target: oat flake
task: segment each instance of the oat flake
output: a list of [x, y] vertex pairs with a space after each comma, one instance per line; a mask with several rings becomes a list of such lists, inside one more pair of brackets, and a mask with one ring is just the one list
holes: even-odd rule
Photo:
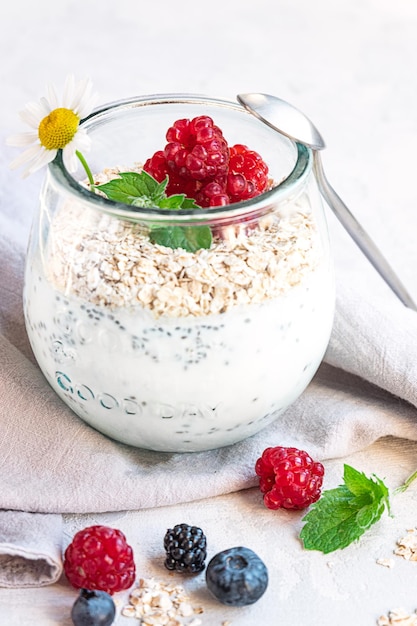
[[377, 626], [417, 626], [417, 612], [410, 614], [402, 608], [390, 610], [387, 616], [383, 615], [377, 621]]
[[395, 554], [401, 556], [406, 560], [417, 561], [417, 529], [410, 529], [407, 533], [407, 535], [397, 541], [398, 546], [394, 551]]
[[202, 626], [202, 619], [194, 616], [204, 613], [202, 607], [193, 607], [189, 597], [182, 586], [155, 580], [153, 577], [149, 579], [140, 579], [137, 587], [130, 592], [128, 605], [123, 608], [121, 614], [126, 617], [136, 618], [141, 626]]
[[[62, 293], [75, 295], [97, 305], [112, 307], [143, 306], [151, 310], [157, 317], [164, 315], [179, 317], [223, 313], [235, 305], [260, 302], [279, 296], [292, 286], [299, 284], [317, 265], [320, 259], [318, 232], [305, 196], [291, 203], [291, 209], [260, 219], [257, 228], [247, 231], [243, 224], [224, 227], [214, 239], [211, 249], [201, 249], [193, 253], [178, 249], [173, 249], [151, 243], [147, 233], [137, 224], [119, 219], [82, 206], [70, 200], [53, 215], [45, 263], [51, 281]], [[96, 177], [97, 182], [104, 182], [117, 174], [117, 170], [110, 170]]]

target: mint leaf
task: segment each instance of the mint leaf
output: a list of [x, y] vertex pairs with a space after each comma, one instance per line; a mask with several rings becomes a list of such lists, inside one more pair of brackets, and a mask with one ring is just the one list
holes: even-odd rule
[[305, 524], [300, 534], [304, 547], [311, 550], [318, 550], [326, 554], [338, 549], [344, 548], [356, 540], [374, 524], [379, 520], [386, 507], [389, 512], [389, 493], [387, 487], [378, 477], [368, 478], [362, 473], [345, 464], [344, 469], [344, 484], [334, 489], [325, 491], [317, 502], [312, 505], [311, 509], [303, 519]]
[[354, 468], [345, 464], [344, 467], [344, 483], [351, 493], [358, 495], [366, 494], [373, 495], [378, 498], [388, 497], [388, 490], [382, 481], [376, 477], [377, 482], [375, 482], [371, 479], [367, 478], [363, 472], [360, 472]]
[[200, 226], [186, 227], [173, 226], [169, 227], [165, 227], [153, 228], [150, 232], [150, 242], [172, 248], [182, 248], [188, 251], [194, 252], [202, 248], [210, 248], [212, 239], [211, 229], [207, 226]]
[[[168, 182], [168, 176], [161, 184], [145, 171], [139, 173], [133, 172], [118, 173], [119, 177], [96, 187], [106, 195], [111, 200], [138, 207], [149, 208], [160, 208], [168, 210], [189, 209], [200, 208], [192, 198], [188, 198], [185, 194], [166, 195], [166, 189]], [[152, 226], [149, 235], [151, 242], [175, 249], [180, 248], [193, 252], [201, 248], [210, 248], [212, 241], [212, 234], [209, 226]]]
[[150, 175], [147, 172], [143, 171], [139, 173], [133, 172], [118, 173], [119, 178], [113, 179], [107, 183], [95, 187], [105, 193], [110, 200], [127, 204], [134, 205], [136, 200], [140, 198], [152, 204], [139, 204], [139, 206], [159, 206], [160, 201], [166, 197], [165, 191], [168, 183], [168, 177], [163, 182], [159, 183]]
[[357, 495], [365, 494], [369, 493], [369, 481], [363, 472], [360, 472], [351, 466], [344, 464], [344, 472], [343, 479], [346, 486], [351, 493]]
[[364, 473], [360, 472], [348, 465], [344, 465], [344, 482], [350, 492], [358, 496], [364, 494], [368, 495], [371, 503], [379, 502], [383, 509], [387, 507], [389, 513], [390, 511], [389, 490], [381, 479], [374, 475], [373, 476], [374, 480], [371, 478], [367, 478]]
[[182, 209], [196, 208], [200, 208], [195, 202], [195, 200], [187, 197], [183, 194], [178, 194], [162, 198], [159, 204], [160, 208], [173, 209], [177, 209], [184, 208]]

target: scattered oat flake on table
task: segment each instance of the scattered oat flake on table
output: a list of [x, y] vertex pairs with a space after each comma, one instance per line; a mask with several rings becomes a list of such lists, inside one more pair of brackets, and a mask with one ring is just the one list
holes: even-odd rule
[[137, 587], [132, 590], [129, 596], [129, 604], [122, 609], [122, 616], [137, 618], [141, 626], [202, 626], [202, 620], [194, 616], [203, 612], [202, 607], [193, 607], [187, 594], [182, 586], [163, 582], [152, 579], [140, 579]]
[[409, 529], [406, 536], [398, 540], [397, 543], [398, 547], [394, 551], [395, 554], [401, 556], [407, 560], [417, 561], [417, 528]]
[[390, 611], [387, 616], [382, 616], [378, 619], [377, 624], [379, 626], [417, 626], [417, 613], [415, 612], [410, 615], [404, 609], [400, 608], [398, 609], [394, 609]]

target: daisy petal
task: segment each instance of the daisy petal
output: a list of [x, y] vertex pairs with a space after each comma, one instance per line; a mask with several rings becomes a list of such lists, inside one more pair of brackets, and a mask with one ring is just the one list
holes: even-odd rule
[[41, 151], [41, 147], [38, 143], [37, 145], [33, 145], [22, 153], [11, 162], [10, 167], [11, 169], [15, 169], [28, 162], [36, 158], [37, 154]]
[[89, 115], [91, 114], [95, 107], [98, 99], [97, 94], [93, 94], [87, 101], [83, 101], [79, 107], [77, 113], [79, 116], [81, 120], [85, 118]]
[[72, 99], [70, 103], [70, 108], [75, 111], [79, 105], [82, 98], [87, 93], [88, 85], [88, 79], [84, 79], [79, 81], [74, 85], [74, 89], [72, 95]]
[[62, 103], [62, 107], [74, 110], [72, 105], [72, 101], [74, 96], [75, 88], [75, 77], [71, 74], [66, 77], [64, 87], [64, 91]]
[[31, 166], [29, 167], [28, 171], [30, 174], [33, 173], [52, 161], [55, 157], [57, 153], [57, 150], [47, 150], [43, 148], [42, 149], [37, 156], [33, 161]]
[[50, 113], [52, 109], [46, 97], [41, 97], [38, 103], [33, 103], [33, 107], [37, 107], [38, 114], [41, 119], [46, 116]]
[[69, 145], [74, 144], [76, 150], [83, 152], [88, 151], [91, 146], [91, 140], [87, 133], [84, 129], [79, 129], [78, 131]]
[[73, 103], [73, 110], [78, 114], [81, 119], [85, 117], [90, 114], [95, 104], [96, 98], [95, 94], [92, 94], [92, 83], [90, 79], [86, 79], [79, 82], [77, 90], [74, 96]]
[[59, 107], [59, 100], [57, 96], [56, 91], [53, 85], [48, 83], [47, 88], [47, 98], [44, 98], [47, 102], [51, 111], [52, 110]]
[[66, 146], [63, 150], [64, 163], [68, 171], [72, 173], [76, 171], [78, 164], [78, 159], [76, 155], [76, 151], [75, 147], [72, 142]]
[[22, 121], [30, 126], [34, 129], [38, 129], [40, 123], [42, 119], [48, 115], [50, 111], [48, 110], [45, 111], [44, 107], [37, 103], [29, 103], [19, 114]]
[[51, 109], [46, 99], [47, 98], [42, 98], [37, 102], [30, 102], [26, 104], [25, 109], [31, 112], [37, 116], [41, 119], [50, 113]]
[[38, 138], [38, 134], [33, 131], [28, 131], [30, 132], [21, 133], [11, 136], [6, 139], [6, 144], [10, 146], [19, 147], [29, 145], [35, 142]]

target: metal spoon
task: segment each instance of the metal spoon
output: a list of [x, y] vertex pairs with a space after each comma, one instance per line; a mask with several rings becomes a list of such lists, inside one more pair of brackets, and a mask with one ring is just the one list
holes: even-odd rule
[[351, 237], [388, 285], [406, 307], [417, 311], [417, 306], [394, 271], [375, 244], [350, 211], [328, 181], [325, 175], [319, 150], [325, 149], [325, 143], [320, 133], [311, 121], [299, 110], [287, 102], [275, 96], [259, 93], [238, 94], [237, 99], [247, 110], [269, 126], [287, 137], [307, 146], [313, 150], [313, 165], [318, 185], [321, 193], [328, 204]]

